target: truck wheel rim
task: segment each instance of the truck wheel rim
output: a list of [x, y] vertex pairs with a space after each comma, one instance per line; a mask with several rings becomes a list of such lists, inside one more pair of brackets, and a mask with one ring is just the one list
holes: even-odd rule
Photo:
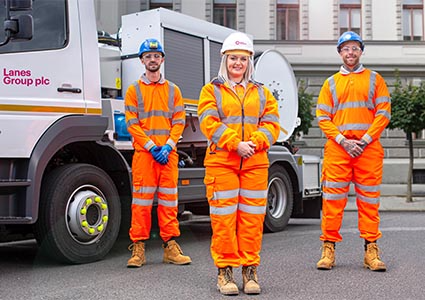
[[71, 237], [77, 242], [83, 244], [90, 244], [98, 241], [107, 228], [109, 215], [108, 204], [102, 193], [95, 186], [83, 186], [74, 192], [69, 199], [67, 207], [67, 212], [66, 225]]
[[285, 186], [284, 181], [277, 177], [272, 179], [269, 183], [268, 192], [268, 210], [271, 217], [278, 219], [282, 217], [285, 212], [287, 198], [286, 191], [284, 187]]

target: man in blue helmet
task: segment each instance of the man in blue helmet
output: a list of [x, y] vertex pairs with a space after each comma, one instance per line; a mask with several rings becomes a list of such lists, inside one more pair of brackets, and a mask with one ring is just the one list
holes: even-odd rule
[[163, 262], [181, 265], [192, 263], [190, 257], [184, 255], [180, 247], [174, 239], [180, 235], [177, 217], [178, 209], [177, 184], [178, 178], [178, 155], [176, 151], [176, 145], [184, 129], [185, 123], [185, 114], [182, 96], [179, 88], [174, 84], [163, 77], [160, 70], [161, 65], [164, 61], [165, 52], [159, 41], [155, 39], [147, 39], [142, 43], [138, 54], [141, 62], [145, 68], [145, 72], [138, 81], [129, 86], [125, 96], [125, 112], [127, 127], [133, 138], [134, 155], [132, 162], [133, 189], [132, 196], [132, 217], [129, 235], [132, 242], [129, 248], [133, 253], [127, 264], [128, 267], [141, 267], [145, 262], [145, 241], [150, 238], [152, 205], [156, 192], [158, 201], [157, 211], [159, 228], [164, 250]]
[[358, 212], [358, 227], [361, 237], [365, 243], [364, 266], [373, 271], [386, 271], [386, 266], [379, 256], [379, 249], [376, 242], [383, 235], [379, 229], [380, 218], [378, 213], [382, 175], [384, 152], [379, 140], [381, 134], [390, 121], [391, 113], [391, 104], [390, 95], [384, 80], [378, 73], [364, 67], [360, 62], [360, 58], [364, 50], [364, 42], [356, 32], [348, 31], [341, 35], [337, 44], [337, 50], [343, 62], [339, 72], [328, 78], [323, 85], [318, 98], [316, 112], [319, 126], [328, 139], [325, 147], [322, 168], [322, 185], [323, 193], [321, 234], [320, 239], [323, 243], [322, 250], [322, 256], [317, 264], [317, 268], [323, 270], [330, 270], [335, 264], [335, 243], [343, 240], [340, 231], [350, 183], [354, 183]]

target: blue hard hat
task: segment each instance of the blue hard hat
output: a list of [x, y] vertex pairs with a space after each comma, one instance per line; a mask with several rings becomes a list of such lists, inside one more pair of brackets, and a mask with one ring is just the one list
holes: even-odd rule
[[341, 45], [346, 42], [351, 41], [356, 41], [360, 43], [360, 47], [363, 52], [364, 48], [364, 45], [363, 41], [359, 35], [355, 32], [351, 31], [346, 31], [348, 32], [345, 32], [340, 36], [338, 40], [337, 47], [338, 52], [340, 52]]
[[151, 38], [152, 39], [147, 39], [141, 43], [139, 50], [138, 55], [140, 58], [144, 53], [149, 52], [161, 52], [163, 57], [165, 56], [165, 53], [161, 44], [158, 40]]

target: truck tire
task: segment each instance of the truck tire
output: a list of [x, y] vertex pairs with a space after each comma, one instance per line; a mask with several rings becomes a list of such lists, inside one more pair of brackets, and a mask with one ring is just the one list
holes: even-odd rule
[[87, 164], [73, 164], [60, 167], [51, 172], [43, 181], [41, 190], [39, 216], [35, 226], [35, 235], [38, 243], [45, 254], [61, 262], [75, 264], [92, 262], [102, 259], [110, 250], [113, 246], [119, 233], [121, 218], [121, 207], [118, 193], [112, 180], [101, 168]]
[[293, 189], [290, 177], [284, 167], [277, 165], [273, 165], [269, 170], [268, 190], [268, 194], [266, 211], [266, 215], [264, 223], [264, 228], [265, 232], [276, 232], [284, 230], [288, 223], [292, 213], [294, 200]]

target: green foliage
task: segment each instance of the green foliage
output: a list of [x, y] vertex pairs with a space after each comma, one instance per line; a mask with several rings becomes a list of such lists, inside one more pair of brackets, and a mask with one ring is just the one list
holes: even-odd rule
[[298, 116], [301, 120], [301, 125], [295, 128], [293, 133], [291, 137], [290, 136], [290, 141], [295, 141], [299, 137], [301, 132], [304, 134], [308, 134], [309, 129], [312, 127], [312, 123], [315, 117], [312, 113], [313, 104], [313, 94], [306, 93], [306, 87], [305, 83], [302, 79], [299, 83], [298, 92]]
[[391, 121], [388, 128], [393, 129], [397, 128], [402, 130], [406, 133], [417, 133], [423, 129], [425, 129], [425, 83], [423, 83], [419, 86], [408, 85], [403, 87], [398, 73], [396, 76], [396, 81], [394, 90], [391, 94], [392, 101], [391, 114]]

